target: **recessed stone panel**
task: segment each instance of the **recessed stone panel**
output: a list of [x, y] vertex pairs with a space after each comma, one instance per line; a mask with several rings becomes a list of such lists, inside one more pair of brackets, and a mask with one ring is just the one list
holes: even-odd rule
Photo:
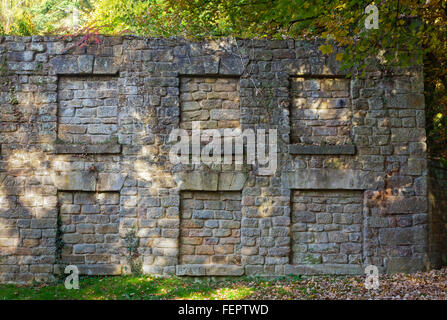
[[113, 274], [116, 274], [118, 269], [120, 270], [120, 262], [119, 247], [120, 249], [119, 224], [120, 196], [118, 192], [58, 192], [59, 212], [62, 223], [60, 227], [62, 232], [62, 239], [64, 243], [62, 251], [62, 262], [79, 266], [87, 273], [94, 274], [110, 274], [110, 270], [114, 270]]
[[290, 109], [291, 132], [291, 143], [314, 144], [318, 145], [327, 144], [352, 144], [351, 137], [351, 120], [352, 114], [351, 109], [350, 88], [350, 80], [343, 78], [315, 78], [293, 77], [290, 79], [291, 111]]
[[180, 87], [181, 127], [185, 129], [192, 129], [192, 121], [201, 121], [201, 129], [240, 128], [240, 122], [239, 82], [239, 78], [188, 77], [182, 77]]
[[57, 135], [59, 142], [72, 144], [76, 144], [80, 143], [85, 144], [116, 143], [118, 134], [118, 85], [117, 78], [106, 76], [63, 76], [59, 78], [58, 93], [58, 131]]
[[292, 222], [291, 226], [292, 236], [292, 247], [291, 264], [298, 265], [355, 265], [362, 263], [363, 245], [363, 191], [337, 190], [295, 190], [292, 194]]
[[[230, 265], [237, 266], [241, 265], [240, 244], [241, 204], [241, 192], [207, 192], [195, 191], [193, 192], [185, 191], [181, 193], [181, 225], [180, 236], [180, 264], [221, 265]], [[213, 270], [207, 267], [203, 270]], [[224, 272], [219, 268], [220, 272]], [[234, 268], [229, 268], [233, 271]]]

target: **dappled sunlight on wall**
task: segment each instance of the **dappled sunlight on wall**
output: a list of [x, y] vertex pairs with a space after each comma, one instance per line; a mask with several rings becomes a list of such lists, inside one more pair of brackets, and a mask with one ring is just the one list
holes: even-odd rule
[[[0, 203], [0, 281], [26, 282], [35, 279], [52, 279], [55, 268], [66, 263], [78, 265], [82, 274], [111, 275], [133, 272], [128, 253], [137, 267], [140, 262], [145, 273], [218, 276], [303, 274], [308, 273], [362, 273], [362, 266], [346, 262], [345, 257], [361, 264], [371, 263], [388, 272], [421, 269], [428, 245], [428, 222], [424, 119], [424, 106], [419, 65], [385, 74], [379, 70], [368, 71], [364, 78], [346, 78], [333, 54], [324, 56], [318, 49], [320, 42], [219, 39], [193, 43], [185, 39], [149, 39], [134, 37], [99, 37], [100, 42], [79, 48], [72, 42], [50, 37], [14, 38], [0, 36], [0, 54], [6, 56], [9, 85], [0, 81], [1, 124]], [[235, 166], [236, 150], [231, 155], [232, 163], [175, 164], [170, 162], [168, 136], [174, 129], [188, 128], [195, 119], [203, 122], [203, 128], [236, 128], [256, 130], [277, 130], [278, 153], [276, 172], [264, 172], [258, 163]], [[292, 195], [296, 190], [313, 191], [300, 216], [307, 219], [334, 217], [338, 223], [306, 222], [311, 231], [296, 230], [298, 242], [308, 236], [303, 255], [321, 254], [321, 263], [291, 263], [292, 229], [304, 227], [293, 221]], [[195, 255], [209, 255], [207, 261], [226, 261], [226, 255], [236, 257], [237, 264], [181, 263], [180, 255], [188, 255], [189, 261], [201, 261]], [[326, 247], [338, 247], [340, 256], [322, 253]], [[297, 199], [293, 204], [301, 209], [306, 199]], [[349, 234], [331, 233], [334, 225]], [[182, 201], [187, 201], [190, 208], [182, 213]], [[128, 234], [136, 243], [133, 247], [125, 240]], [[330, 235], [331, 242], [319, 243]], [[330, 212], [337, 203], [339, 212]], [[342, 188], [343, 193], [328, 197]], [[181, 243], [187, 238], [195, 244]], [[221, 192], [226, 198], [215, 199]]]

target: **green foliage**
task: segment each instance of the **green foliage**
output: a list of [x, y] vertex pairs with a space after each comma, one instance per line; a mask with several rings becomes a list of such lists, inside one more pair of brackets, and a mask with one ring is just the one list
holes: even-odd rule
[[127, 0], [96, 0], [94, 3], [92, 12], [88, 20], [88, 24], [92, 24], [104, 26], [102, 30], [104, 34], [117, 34], [126, 31], [136, 34], [142, 34], [153, 35], [147, 32], [148, 27], [141, 23], [143, 18], [147, 13], [153, 1]]
[[0, 34], [10, 34], [23, 35], [25, 36], [38, 33], [38, 30], [36, 29], [33, 21], [34, 17], [29, 11], [29, 9], [35, 6], [40, 4], [43, 0], [2, 0], [0, 3]]
[[85, 24], [86, 16], [92, 8], [89, 0], [22, 0], [14, 1], [8, 0], [0, 3], [0, 34], [11, 34], [25, 36], [38, 34], [65, 33], [65, 31], [73, 31]]
[[10, 87], [9, 92], [9, 103], [13, 105], [17, 105], [19, 103], [17, 98], [16, 91], [15, 87], [11, 86], [13, 87]]
[[34, 22], [39, 33], [49, 33], [62, 32], [65, 30], [72, 31], [81, 26], [85, 23], [85, 16], [92, 8], [89, 0], [44, 0], [40, 5], [29, 9], [29, 11], [34, 15]]
[[30, 36], [37, 33], [36, 31], [37, 31], [36, 27], [33, 22], [32, 17], [29, 13], [24, 13], [21, 17], [17, 18], [15, 22], [12, 26], [12, 33], [15, 34], [22, 36]]
[[426, 106], [427, 104], [426, 113], [427, 135], [430, 156], [447, 160], [447, 91], [444, 81], [433, 79], [429, 76], [426, 76], [425, 86]]
[[[143, 300], [166, 299], [244, 299], [255, 291], [249, 285], [253, 286], [253, 283], [241, 279], [237, 279], [218, 281], [211, 281], [207, 279], [198, 280], [189, 278], [182, 278], [174, 276], [170, 277], [157, 277], [146, 275], [142, 276], [80, 276], [79, 290], [67, 290], [62, 282], [55, 284], [35, 284], [32, 286], [21, 286], [5, 284], [0, 285], [0, 299], [52, 300], [64, 300], [68, 299], [85, 300], [118, 300]], [[266, 279], [259, 279], [260, 286]]]
[[[66, 276], [64, 273], [65, 265], [62, 260], [62, 254], [65, 243], [63, 240], [64, 231], [63, 233], [62, 228], [63, 224], [61, 216], [58, 212], [57, 219], [57, 223], [55, 239], [55, 262], [58, 268], [58, 272], [55, 274], [56, 278], [59, 282], [63, 282]], [[58, 206], [59, 212], [60, 210], [60, 206]]]
[[[8, 72], [7, 69], [7, 63], [6, 59], [7, 55], [6, 53], [1, 56], [0, 57], [0, 77], [2, 77], [6, 76]], [[0, 85], [3, 85], [3, 80], [1, 83], [0, 81]]]
[[[416, 274], [380, 275], [380, 290], [367, 290], [364, 286], [365, 276], [334, 276], [330, 275], [310, 276], [258, 277], [206, 278], [176, 277], [178, 276], [160, 277], [147, 275], [141, 276], [80, 276], [79, 290], [67, 290], [62, 283], [56, 284], [36, 284], [32, 286], [0, 284], [0, 295], [1, 299], [42, 300], [85, 299], [94, 300], [115, 300], [119, 299], [138, 300], [173, 299], [202, 300], [206, 299], [213, 300], [238, 300], [242, 299], [253, 300], [278, 300], [291, 299], [295, 300], [310, 299], [370, 300], [375, 299], [398, 299], [405, 295], [410, 299], [430, 299], [445, 300], [447, 295], [444, 286], [446, 279], [447, 268]], [[416, 285], [420, 286], [418, 290], [413, 290]]]

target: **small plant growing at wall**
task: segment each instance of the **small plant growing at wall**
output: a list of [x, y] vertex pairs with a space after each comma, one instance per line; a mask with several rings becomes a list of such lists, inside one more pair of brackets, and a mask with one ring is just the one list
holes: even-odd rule
[[7, 66], [6, 57], [6, 53], [0, 60], [0, 76], [6, 76], [7, 72]]
[[[60, 31], [63, 33], [68, 31], [68, 33], [61, 37], [63, 41], [70, 42], [77, 38], [77, 41], [66, 48], [63, 52], [64, 53], [68, 52], [71, 49], [76, 47], [81, 48], [86, 47], [92, 44], [97, 44], [98, 46], [101, 42], [101, 34], [104, 33], [104, 29], [109, 28], [111, 25], [101, 25], [91, 24], [84, 27], [73, 33], [66, 29]], [[126, 30], [117, 33], [117, 35], [122, 35], [129, 32]]]
[[65, 41], [72, 41], [74, 37], [79, 39], [76, 42], [66, 48], [63, 52], [64, 53], [75, 47], [83, 48], [83, 47], [87, 46], [92, 43], [100, 44], [100, 36], [101, 30], [105, 27], [103, 26], [90, 25], [80, 29], [79, 31], [74, 34], [66, 34], [61, 38]]
[[16, 94], [15, 87], [11, 87], [9, 91], [9, 100], [10, 104], [15, 105], [17, 105], [19, 102]]
[[56, 138], [54, 142], [56, 144], [67, 144], [67, 142], [59, 138]]
[[118, 144], [119, 142], [118, 137], [112, 137], [102, 142], [102, 144]]
[[135, 231], [132, 227], [126, 234], [124, 238], [124, 242], [126, 247], [126, 259], [128, 264], [130, 268], [130, 272], [135, 275], [140, 275], [143, 273], [142, 266], [142, 262], [138, 253], [139, 239], [136, 235]]
[[55, 248], [56, 246], [55, 255], [55, 262], [59, 269], [59, 271], [57, 275], [57, 279], [60, 281], [66, 278], [64, 274], [63, 271], [65, 268], [65, 266], [62, 261], [62, 252], [65, 244], [63, 240], [62, 221], [62, 220], [59, 213], [57, 216], [57, 224], [55, 240]]

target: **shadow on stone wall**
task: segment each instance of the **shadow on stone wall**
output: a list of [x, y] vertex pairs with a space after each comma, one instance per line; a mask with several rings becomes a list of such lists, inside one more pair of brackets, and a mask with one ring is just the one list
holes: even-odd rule
[[429, 218], [429, 237], [430, 255], [432, 267], [437, 268], [447, 265], [447, 167], [439, 161], [429, 160], [428, 164], [429, 174], [428, 184]]

